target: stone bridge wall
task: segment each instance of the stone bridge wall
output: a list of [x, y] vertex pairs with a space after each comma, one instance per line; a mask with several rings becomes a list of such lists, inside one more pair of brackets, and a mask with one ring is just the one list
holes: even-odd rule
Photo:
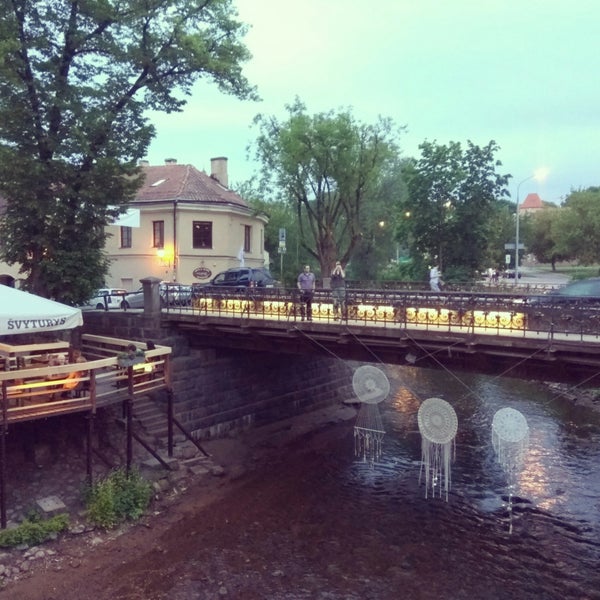
[[[186, 429], [198, 439], [224, 436], [233, 431], [277, 421], [295, 415], [339, 403], [352, 397], [352, 369], [348, 363], [334, 358], [221, 349], [194, 348], [193, 334], [186, 335], [160, 327], [160, 322], [141, 313], [112, 311], [107, 313], [93, 311], [84, 314], [84, 333], [144, 341], [151, 340], [156, 343], [173, 347], [172, 366], [175, 415]], [[156, 400], [166, 401], [164, 397]]]

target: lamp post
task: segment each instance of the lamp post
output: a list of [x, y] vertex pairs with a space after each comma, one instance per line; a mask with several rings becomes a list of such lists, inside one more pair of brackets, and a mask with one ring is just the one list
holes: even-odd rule
[[538, 182], [543, 182], [549, 173], [549, 169], [546, 167], [540, 167], [531, 175], [520, 181], [517, 187], [516, 206], [516, 227], [515, 250], [515, 285], [518, 285], [519, 271], [519, 220], [520, 188], [522, 184], [534, 178]]
[[534, 178], [536, 174], [532, 174], [520, 182], [517, 187], [516, 204], [516, 225], [515, 248], [515, 285], [519, 284], [518, 283], [519, 273], [519, 220], [520, 188], [522, 184]]

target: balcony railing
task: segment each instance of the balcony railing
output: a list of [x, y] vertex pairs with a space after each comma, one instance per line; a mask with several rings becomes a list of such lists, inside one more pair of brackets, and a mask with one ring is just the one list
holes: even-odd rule
[[[69, 350], [68, 346], [47, 348], [47, 344], [20, 346], [0, 345], [0, 357], [4, 358], [5, 370], [0, 372], [0, 380], [2, 399], [2, 421], [4, 426], [13, 423], [76, 412], [89, 411], [95, 412], [96, 408], [145, 394], [151, 390], [164, 389], [170, 385], [170, 360], [171, 348], [157, 345], [154, 349], [145, 349], [143, 343], [85, 334], [82, 336], [81, 351], [87, 361], [53, 366], [49, 365], [49, 357], [53, 352], [66, 354]], [[128, 348], [132, 343], [144, 354], [132, 360], [126, 358]]]

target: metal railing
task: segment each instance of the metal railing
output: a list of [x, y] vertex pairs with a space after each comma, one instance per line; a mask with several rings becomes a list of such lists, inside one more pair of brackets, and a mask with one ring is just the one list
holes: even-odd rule
[[[513, 287], [510, 292], [492, 292], [485, 286], [475, 290], [447, 290], [435, 293], [425, 289], [347, 289], [340, 310], [336, 309], [333, 290], [316, 289], [312, 298], [312, 323], [319, 323], [408, 328], [412, 327], [463, 332], [470, 330], [493, 334], [507, 333], [527, 335], [531, 333], [543, 334], [549, 338], [561, 334], [572, 336], [600, 336], [600, 302], [591, 304], [583, 299], [576, 299], [568, 303], [559, 300], [538, 302], [544, 295], [540, 288]], [[298, 289], [267, 288], [219, 289], [197, 287], [191, 296], [188, 304], [170, 305], [163, 309], [170, 313], [191, 313], [203, 316], [284, 321], [299, 323], [307, 319], [306, 306]]]

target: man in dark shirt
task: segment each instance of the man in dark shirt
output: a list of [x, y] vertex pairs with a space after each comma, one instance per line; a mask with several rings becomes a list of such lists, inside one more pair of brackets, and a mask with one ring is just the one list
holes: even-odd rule
[[312, 300], [315, 288], [315, 276], [310, 270], [310, 266], [306, 265], [302, 273], [298, 276], [297, 283], [298, 288], [300, 291], [301, 313], [301, 320], [304, 320], [305, 312], [306, 314], [307, 320], [312, 321]]

